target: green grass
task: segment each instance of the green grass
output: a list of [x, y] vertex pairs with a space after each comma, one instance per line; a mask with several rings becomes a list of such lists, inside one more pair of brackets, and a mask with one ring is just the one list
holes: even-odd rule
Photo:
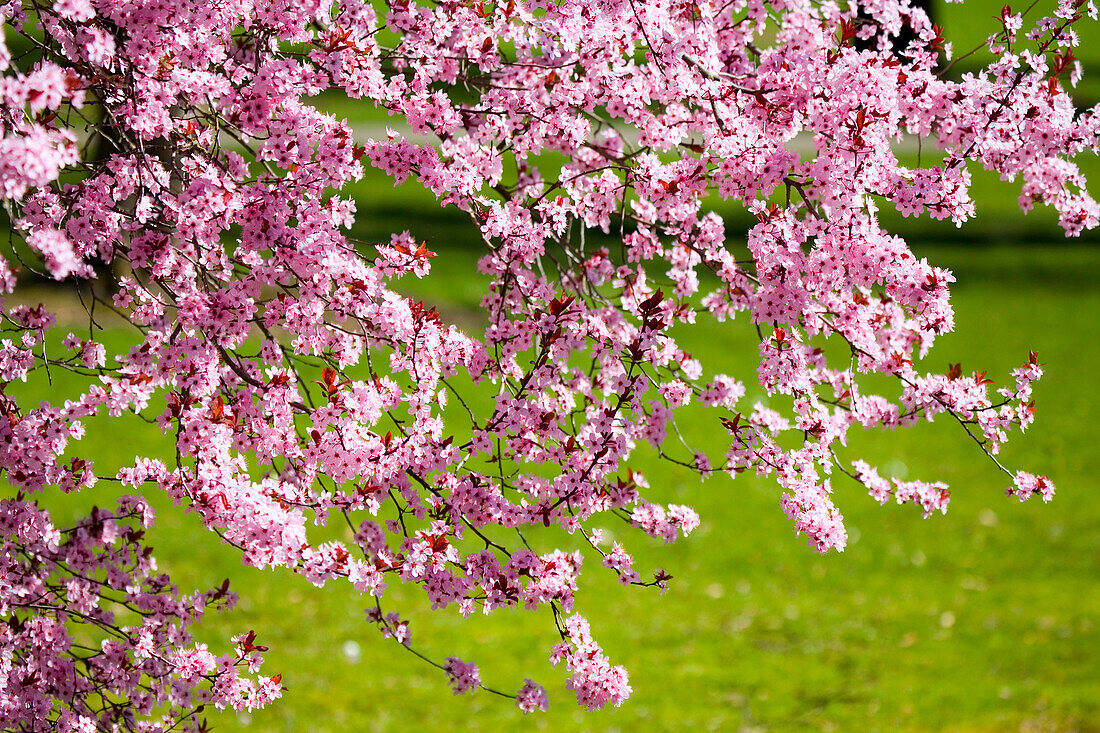
[[[465, 621], [453, 612], [431, 613], [418, 590], [393, 588], [386, 602], [411, 619], [416, 647], [438, 659], [451, 654], [481, 663], [486, 683], [513, 690], [531, 675], [551, 690], [551, 713], [524, 718], [506, 702], [483, 693], [451, 699], [442, 675], [381, 637], [363, 621], [363, 603], [339, 583], [320, 591], [288, 573], [250, 571], [190, 516], [160, 504], [160, 523], [151, 536], [161, 563], [184, 587], [215, 585], [228, 575], [244, 600], [239, 608], [205, 623], [200, 637], [213, 643], [253, 627], [270, 648], [266, 672], [281, 672], [288, 691], [282, 703], [252, 716], [219, 715], [213, 721], [225, 730], [325, 731], [453, 728], [540, 730], [723, 730], [746, 726], [771, 729], [1002, 730], [1029, 723], [1088, 728], [1100, 726], [1097, 616], [1100, 611], [1097, 462], [1091, 415], [1100, 398], [1093, 371], [1100, 358], [1098, 331], [1100, 253], [1083, 247], [925, 248], [920, 253], [955, 270], [958, 329], [932, 352], [930, 368], [956, 361], [1001, 377], [1036, 347], [1049, 371], [1037, 389], [1038, 423], [1005, 451], [1008, 463], [1050, 474], [1060, 488], [1053, 504], [1019, 503], [1001, 495], [1007, 480], [946, 420], [899, 434], [862, 434], [851, 451], [916, 477], [947, 480], [955, 491], [949, 515], [922, 520], [912, 507], [880, 507], [853, 485], [838, 483], [837, 502], [847, 518], [852, 541], [846, 553], [816, 556], [791, 531], [778, 506], [778, 491], [770, 481], [720, 476], [704, 483], [666, 464], [644, 463], [655, 500], [693, 504], [705, 520], [696, 535], [673, 546], [658, 546], [633, 532], [626, 535], [643, 571], [660, 565], [676, 576], [667, 595], [620, 587], [591, 561], [578, 601], [613, 660], [629, 667], [635, 694], [621, 709], [582, 715], [546, 658], [555, 635], [548, 613], [502, 612]], [[143, 423], [96, 419], [74, 453], [95, 458], [106, 471], [136, 453], [166, 453], [165, 440]], [[468, 248], [442, 248], [433, 276], [410, 285], [409, 294], [434, 299], [452, 316], [476, 322], [468, 279], [474, 256]], [[709, 364], [752, 381], [752, 353], [745, 323], [705, 324], [682, 335], [686, 346]], [[57, 373], [53, 384], [14, 385], [28, 397], [61, 398], [69, 387]], [[722, 439], [709, 421], [690, 421], [684, 431], [714, 451]], [[98, 487], [78, 498], [103, 503], [111, 489]], [[541, 549], [552, 547], [553, 537], [538, 536]], [[346, 656], [354, 642], [359, 658]]]

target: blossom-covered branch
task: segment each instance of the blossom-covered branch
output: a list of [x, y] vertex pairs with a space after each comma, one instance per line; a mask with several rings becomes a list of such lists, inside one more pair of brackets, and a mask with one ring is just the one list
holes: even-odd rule
[[[993, 63], [953, 79], [941, 31], [905, 0], [839, 6], [807, 0], [399, 0], [167, 2], [163, 0], [4, 0], [5, 36], [0, 46], [0, 189], [12, 230], [0, 288], [10, 294], [21, 269], [71, 285], [89, 311], [89, 338], [68, 334], [45, 307], [4, 306], [0, 350], [0, 467], [14, 492], [0, 504], [5, 582], [0, 588], [0, 727], [31, 730], [41, 720], [60, 730], [200, 730], [196, 704], [254, 708], [279, 696], [279, 679], [237, 675], [260, 662], [252, 634], [221, 658], [191, 643], [185, 627], [229, 590], [181, 597], [140, 548], [140, 529], [119, 529], [149, 504], [128, 498], [115, 516], [97, 510], [63, 534], [34, 500], [40, 492], [81, 492], [95, 484], [94, 456], [79, 454], [84, 419], [139, 413], [174, 446], [174, 461], [138, 456], [112, 479], [142, 494], [161, 493], [195, 514], [251, 567], [288, 567], [316, 585], [345, 580], [372, 601], [371, 619], [392, 636], [401, 625], [376, 605], [391, 582], [420, 585], [435, 609], [549, 608], [562, 639], [551, 659], [564, 662], [579, 703], [594, 709], [629, 696], [627, 672], [604, 657], [587, 620], [572, 610], [585, 552], [529, 544], [526, 527], [581, 532], [590, 554], [625, 584], [667, 586], [663, 569], [643, 583], [623, 540], [603, 550], [599, 523], [609, 516], [669, 542], [699, 526], [693, 509], [655, 502], [637, 457], [658, 456], [706, 476], [752, 470], [779, 483], [782, 508], [816, 551], [843, 550], [847, 533], [831, 494], [834, 467], [866, 486], [874, 499], [917, 503], [926, 516], [948, 505], [945, 484], [888, 478], [844, 448], [849, 430], [906, 427], [946, 412], [1014, 481], [1010, 494], [1053, 496], [1051, 480], [1003, 466], [995, 456], [1011, 430], [1032, 423], [1031, 383], [1042, 374], [1034, 354], [994, 393], [984, 372], [926, 373], [920, 361], [953, 324], [949, 272], [922, 259], [879, 224], [880, 209], [963, 223], [974, 215], [969, 165], [1021, 180], [1020, 206], [1051, 205], [1070, 237], [1096, 225], [1100, 212], [1072, 158], [1097, 146], [1100, 115], [1076, 112], [1064, 85], [1079, 78], [1075, 25], [1096, 12], [1091, 0], [1064, 0], [1032, 23], [1006, 5], [988, 45]], [[349, 237], [357, 206], [342, 193], [370, 167], [428, 189], [443, 206], [463, 211], [481, 236], [484, 330], [459, 329], [430, 304], [404, 296], [404, 279], [428, 277], [437, 253], [406, 231], [370, 244]], [[731, 376], [685, 352], [673, 330], [709, 317], [757, 337], [758, 374]], [[704, 405], [730, 436], [725, 456], [706, 456], [680, 437], [674, 415], [688, 404]], [[322, 93], [343, 95], [392, 114], [400, 128], [371, 138], [321, 109]], [[68, 369], [88, 388], [32, 406], [15, 384]], [[95, 339], [97, 306], [131, 323], [132, 345], [113, 354]], [[439, 665], [458, 693], [481, 687], [478, 666], [450, 657]], [[743, 238], [709, 206], [715, 197], [744, 206], [757, 220]], [[937, 153], [933, 165], [913, 167], [894, 151], [912, 137]], [[346, 520], [354, 541], [316, 541], [306, 525]], [[528, 679], [515, 699], [525, 713], [546, 706], [546, 691]], [[747, 404], [745, 378], [787, 402]], [[75, 645], [77, 625], [104, 640], [99, 651]], [[894, 378], [898, 396], [874, 393], [872, 375]], [[122, 606], [141, 620], [117, 624], [110, 609]], [[110, 288], [81, 285], [111, 275]]]

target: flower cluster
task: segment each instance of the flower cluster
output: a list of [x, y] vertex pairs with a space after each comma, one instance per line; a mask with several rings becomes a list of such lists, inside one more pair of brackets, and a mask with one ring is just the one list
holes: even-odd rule
[[[216, 656], [203, 644], [193, 644], [188, 628], [209, 608], [224, 608], [236, 601], [226, 581], [220, 588], [183, 596], [156, 567], [156, 561], [142, 541], [146, 529], [153, 524], [153, 512], [143, 499], [122, 497], [115, 512], [95, 508], [85, 520], [65, 531], [55, 528], [48, 513], [27, 500], [0, 500], [0, 574], [5, 580], [0, 589], [0, 650], [4, 651], [0, 674], [0, 725], [6, 730], [29, 730], [46, 725], [64, 732], [130, 728], [136, 719], [146, 719], [143, 730], [165, 730], [182, 721], [191, 729], [203, 724], [202, 711], [206, 705], [243, 710], [261, 707], [281, 696], [280, 678], [241, 674], [257, 672], [262, 661], [254, 632], [235, 639], [235, 651]], [[73, 619], [102, 636], [97, 648], [89, 647], [68, 628]]]
[[[419, 585], [434, 608], [469, 614], [519, 606], [551, 609], [578, 702], [593, 709], [630, 695], [625, 670], [611, 665], [572, 606], [586, 555], [627, 585], [667, 587], [664, 570], [645, 581], [622, 541], [600, 550], [600, 523], [613, 516], [667, 542], [692, 532], [701, 519], [687, 506], [662, 504], [636, 462], [652, 454], [708, 476], [754, 471], [779, 483], [782, 509], [815, 550], [843, 549], [847, 535], [831, 490], [840, 473], [864, 485], [875, 499], [917, 503], [926, 516], [948, 505], [944, 484], [887, 478], [845, 450], [849, 429], [896, 429], [944, 415], [1013, 479], [1012, 495], [1052, 497], [1051, 480], [1004, 468], [994, 456], [1011, 431], [1032, 422], [1031, 382], [1042, 374], [1034, 354], [999, 390], [983, 372], [929, 372], [921, 360], [953, 323], [949, 272], [918, 257], [878, 222], [882, 208], [962, 223], [974, 215], [969, 170], [976, 165], [1021, 182], [1021, 207], [1052, 206], [1070, 237], [1097, 225], [1100, 212], [1072, 158], [1098, 146], [1100, 112], [1077, 113], [1063, 84], [1077, 79], [1075, 23], [1096, 12], [1091, 0], [1065, 0], [1030, 27], [1006, 5], [987, 68], [955, 78], [945, 73], [943, 36], [909, 0], [846, 5], [798, 0], [541, 0], [288, 3], [137, 0], [6, 0], [0, 6], [8, 31], [0, 41], [0, 185], [23, 270], [79, 290], [92, 323], [111, 310], [134, 326], [134, 343], [119, 352], [63, 331], [45, 307], [3, 306], [0, 365], [0, 470], [15, 491], [3, 505], [4, 583], [0, 598], [4, 728], [25, 728], [46, 717], [61, 727], [197, 728], [193, 703], [252, 708], [278, 696], [279, 680], [236, 674], [259, 663], [252, 637], [222, 658], [190, 643], [183, 628], [221, 595], [180, 596], [139, 550], [140, 531], [119, 529], [143, 501], [57, 531], [32, 499], [38, 491], [82, 492], [100, 480], [168, 496], [255, 567], [288, 567], [316, 585], [346, 580], [372, 604], [368, 619], [412, 652], [408, 624], [381, 607], [390, 583]], [[406, 296], [405, 279], [430, 277], [436, 252], [408, 231], [374, 243], [349, 236], [357, 210], [344, 191], [370, 168], [421, 187], [468, 218], [483, 242], [483, 328], [458, 328], [431, 304]], [[116, 475], [97, 475], [91, 460], [72, 455], [89, 417], [140, 414], [175, 447], [172, 462], [138, 456]], [[677, 328], [711, 317], [758, 338], [757, 384], [773, 400], [746, 405], [746, 384], [696, 359], [676, 342]], [[709, 455], [672, 440], [677, 411], [703, 407], [729, 436], [725, 455]], [[349, 96], [402, 122], [376, 139], [319, 108], [322, 91]], [[50, 370], [71, 369], [88, 387], [35, 406], [19, 396], [21, 382], [47, 378]], [[714, 196], [743, 205], [757, 221], [742, 239], [708, 205]], [[585, 552], [529, 543], [524, 533], [535, 526], [590, 540]], [[482, 685], [477, 666], [448, 657], [442, 668], [458, 693]], [[894, 150], [913, 137], [937, 149], [934, 165], [911, 167]], [[99, 633], [103, 649], [86, 659], [69, 642], [77, 625]], [[513, 699], [525, 713], [547, 706], [546, 692], [529, 680]], [[353, 541], [319, 541], [308, 523], [347, 522]], [[143, 611], [138, 627], [113, 623], [109, 604]], [[0, 291], [14, 290], [17, 267], [0, 260]], [[884, 375], [898, 386], [892, 397], [874, 391]], [[81, 287], [112, 272], [110, 287]]]

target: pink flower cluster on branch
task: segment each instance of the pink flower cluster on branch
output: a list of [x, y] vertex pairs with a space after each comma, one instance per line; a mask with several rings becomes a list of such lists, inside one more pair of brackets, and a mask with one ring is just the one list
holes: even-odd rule
[[[279, 696], [278, 679], [237, 675], [260, 662], [252, 635], [222, 658], [191, 644], [185, 627], [229, 591], [182, 597], [140, 551], [140, 530], [119, 528], [148, 508], [141, 498], [58, 531], [32, 498], [39, 491], [81, 492], [102, 479], [172, 498], [255, 567], [288, 567], [316, 585], [344, 579], [371, 601], [370, 622], [445, 672], [456, 693], [485, 688], [476, 663], [431, 660], [411, 647], [408, 624], [380, 605], [391, 582], [422, 586], [433, 608], [488, 613], [501, 607], [547, 608], [563, 641], [554, 648], [580, 704], [595, 709], [630, 695], [626, 671], [610, 663], [573, 607], [586, 552], [529, 544], [527, 529], [554, 527], [587, 540], [589, 552], [624, 584], [667, 587], [663, 569], [646, 582], [621, 541], [603, 551], [599, 523], [613, 517], [670, 542], [701, 521], [690, 507], [657, 503], [635, 458], [651, 453], [706, 476], [751, 470], [780, 484], [782, 508], [815, 550], [843, 549], [847, 534], [831, 488], [835, 469], [863, 484], [875, 499], [917, 503], [925, 516], [948, 506], [945, 484], [891, 479], [844, 450], [850, 428], [903, 428], [945, 414], [1014, 482], [1009, 494], [1053, 496], [1050, 479], [1003, 467], [996, 455], [1011, 430], [1032, 423], [1031, 383], [1042, 374], [1034, 354], [1000, 390], [982, 373], [928, 373], [920, 360], [953, 323], [948, 272], [918, 257], [878, 222], [882, 208], [962, 223], [974, 215], [969, 165], [1022, 180], [1021, 206], [1051, 205], [1070, 237], [1097, 225], [1100, 212], [1072, 158], [1097, 147], [1100, 113], [1077, 113], [1063, 85], [1078, 78], [1075, 23], [1096, 12], [1091, 0], [1065, 0], [1029, 27], [1007, 6], [988, 47], [995, 60], [981, 71], [950, 77], [941, 32], [904, 0], [845, 7], [802, 0], [565, 0], [219, 3], [148, 0], [5, 0], [0, 11], [11, 31], [0, 44], [0, 189], [18, 245], [0, 265], [0, 290], [11, 293], [20, 269], [72, 285], [89, 303], [89, 339], [61, 335], [46, 308], [4, 307], [0, 350], [0, 470], [18, 493], [4, 500], [0, 651], [8, 681], [0, 697], [0, 720], [15, 730], [48, 718], [57, 728], [198, 729], [197, 704], [254, 708]], [[368, 167], [419, 185], [469, 217], [484, 244], [483, 332], [458, 329], [431, 305], [405, 296], [404, 279], [430, 276], [435, 253], [407, 231], [370, 244], [350, 237], [356, 205], [342, 194]], [[97, 476], [91, 460], [71, 454], [89, 417], [141, 414], [175, 444], [173, 462], [138, 457], [115, 476]], [[758, 337], [758, 385], [786, 409], [745, 403], [746, 384], [697, 360], [676, 342], [675, 327], [711, 317]], [[322, 92], [349, 96], [404, 123], [375, 140], [318, 108]], [[708, 456], [680, 439], [675, 412], [697, 402], [729, 433], [725, 455]], [[19, 399], [19, 382], [47, 377], [51, 368], [90, 377], [89, 388], [34, 407]], [[133, 346], [113, 354], [94, 339], [96, 303], [133, 324]], [[758, 220], [742, 241], [706, 205], [710, 195], [744, 205]], [[936, 151], [934, 165], [911, 167], [894, 149], [914, 137]], [[346, 522], [354, 541], [316, 541], [307, 522]], [[514, 701], [525, 713], [547, 707], [546, 690], [527, 679]], [[103, 649], [88, 654], [70, 642], [76, 625], [100, 635]], [[109, 271], [118, 275], [109, 300], [80, 285]], [[871, 392], [869, 374], [897, 382], [897, 397]], [[112, 622], [115, 605], [139, 614], [138, 626]]]
[[[244, 676], [257, 671], [262, 661], [253, 632], [235, 639], [236, 651], [216, 656], [204, 644], [192, 644], [188, 626], [201, 619], [206, 609], [228, 607], [236, 600], [226, 582], [218, 589], [183, 596], [164, 574], [156, 572], [156, 561], [141, 540], [154, 518], [150, 508], [140, 497], [122, 497], [116, 512], [94, 509], [85, 520], [66, 530], [54, 528], [48, 514], [20, 495], [15, 499], [0, 500], [0, 536], [3, 542], [0, 570], [4, 583], [0, 591], [0, 649], [4, 649], [0, 673], [0, 723], [7, 731], [47, 727], [61, 731], [89, 731], [133, 728], [135, 721], [145, 719], [142, 730], [167, 729], [179, 723], [192, 730], [202, 724], [205, 705], [242, 710], [262, 707], [281, 695], [280, 677]], [[71, 632], [71, 623], [101, 636], [98, 646], [89, 646]]]

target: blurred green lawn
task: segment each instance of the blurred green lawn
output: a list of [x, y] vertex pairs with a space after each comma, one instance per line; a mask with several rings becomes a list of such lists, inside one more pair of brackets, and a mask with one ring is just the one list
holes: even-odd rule
[[[1053, 504], [1021, 503], [1002, 495], [1007, 480], [947, 420], [898, 434], [861, 434], [850, 450], [904, 475], [950, 482], [954, 495], [948, 515], [922, 520], [912, 506], [881, 508], [853, 484], [837, 483], [837, 502], [847, 519], [852, 543], [844, 554], [815, 555], [792, 532], [778, 505], [778, 490], [768, 481], [720, 476], [704, 483], [663, 463], [640, 462], [657, 501], [690, 503], [700, 511], [704, 524], [690, 539], [662, 547], [635, 533], [625, 534], [642, 570], [663, 566], [676, 577], [667, 595], [617, 585], [591, 560], [578, 601], [613, 660], [629, 667], [635, 694], [620, 710], [581, 714], [546, 657], [555, 635], [547, 613], [501, 612], [464, 621], [454, 611], [428, 612], [422, 593], [394, 587], [385, 600], [411, 619], [415, 646], [435, 658], [451, 655], [481, 663], [486, 684], [512, 690], [530, 675], [550, 688], [551, 713], [524, 718], [506, 702], [484, 693], [451, 699], [442, 675], [386, 640], [363, 621], [363, 602], [340, 583], [319, 591], [290, 573], [247, 570], [191, 517], [158, 502], [161, 522], [150, 535], [161, 563], [183, 587], [212, 586], [228, 575], [243, 598], [240, 608], [206, 622], [199, 638], [221, 645], [229, 634], [255, 628], [270, 649], [266, 672], [281, 672], [288, 691], [282, 703], [251, 716], [220, 715], [211, 721], [227, 730], [319, 731], [432, 729], [725, 730], [745, 726], [779, 730], [1003, 730], [1027, 724], [1053, 730], [1100, 727], [1097, 614], [1100, 610], [1098, 463], [1092, 421], [1100, 396], [1097, 384], [1100, 251], [1085, 247], [923, 247], [918, 252], [955, 270], [958, 329], [931, 352], [929, 369], [957, 361], [1000, 378], [1035, 347], [1048, 369], [1037, 389], [1038, 421], [1033, 430], [1006, 450], [1008, 464], [1050, 474], [1059, 487]], [[99, 472], [109, 471], [136, 453], [165, 454], [166, 442], [143, 422], [96, 419], [74, 453], [97, 459]], [[441, 246], [433, 274], [408, 292], [432, 300], [448, 314], [472, 324], [472, 251]], [[681, 334], [687, 348], [712, 365], [752, 381], [752, 350], [745, 323], [705, 324]], [[688, 436], [713, 451], [721, 450], [722, 432], [709, 420], [685, 423]], [[67, 386], [56, 374], [53, 388], [41, 379], [13, 387], [32, 399], [63, 397]], [[111, 489], [103, 484], [78, 499], [105, 504]], [[541, 551], [568, 540], [535, 532], [533, 540]]]
[[[699, 480], [662, 462], [643, 463], [654, 500], [694, 505], [704, 522], [693, 537], [667, 547], [608, 523], [636, 554], [640, 571], [662, 566], [675, 576], [667, 594], [621, 587], [590, 558], [578, 602], [613, 661], [628, 666], [635, 694], [621, 709], [582, 714], [546, 657], [556, 636], [549, 614], [514, 611], [463, 620], [455, 611], [431, 612], [418, 591], [391, 586], [385, 601], [412, 621], [414, 646], [437, 659], [451, 654], [480, 664], [486, 684], [512, 691], [529, 675], [549, 687], [551, 712], [525, 718], [505, 701], [484, 693], [451, 698], [442, 675], [380, 636], [363, 618], [364, 602], [341, 583], [319, 590], [289, 573], [252, 571], [189, 516], [158, 500], [160, 521], [150, 535], [160, 562], [184, 588], [214, 586], [228, 575], [243, 599], [237, 610], [206, 621], [199, 638], [223, 649], [228, 636], [254, 627], [270, 650], [265, 673], [281, 673], [288, 689], [281, 703], [251, 716], [213, 715], [210, 722], [229, 731], [490, 730], [946, 730], [959, 731], [1100, 729], [1100, 595], [1099, 460], [1093, 423], [1100, 398], [1096, 375], [1100, 357], [1100, 256], [1094, 236], [1076, 244], [1059, 244], [1051, 216], [1011, 217], [1017, 189], [987, 176], [975, 183], [980, 217], [960, 231], [945, 223], [895, 221], [921, 255], [956, 272], [957, 331], [939, 342], [927, 362], [930, 370], [958, 361], [1001, 380], [1035, 348], [1048, 370], [1035, 391], [1039, 417], [1032, 431], [1005, 449], [1007, 464], [1050, 475], [1059, 488], [1053, 504], [1020, 503], [1002, 495], [1007, 481], [947, 419], [906, 432], [860, 434], [849, 451], [907, 477], [947, 481], [954, 491], [949, 514], [922, 520], [914, 507], [879, 506], [854, 484], [837, 482], [837, 503], [847, 519], [851, 544], [844, 554], [814, 555], [783, 518], [775, 484], [748, 476]], [[355, 234], [370, 241], [407, 227], [439, 253], [431, 277], [404, 286], [476, 334], [481, 282], [475, 274], [471, 224], [459, 215], [436, 211], [430, 196], [410, 186], [395, 188], [370, 175], [353, 192], [361, 212]], [[167, 443], [157, 430], [136, 419], [96, 419], [73, 453], [96, 459], [99, 473], [112, 471], [136, 455], [166, 455]], [[745, 322], [702, 323], [680, 338], [710, 369], [740, 376], [754, 391], [754, 342]], [[981, 37], [1000, 4], [985, 2], [944, 8], [940, 22], [963, 37]], [[73, 386], [55, 372], [52, 386], [42, 378], [8, 388], [31, 400], [66, 398]], [[722, 451], [723, 431], [709, 418], [683, 424], [686, 433], [714, 455]], [[110, 500], [110, 486], [52, 503], [62, 515]], [[544, 551], [570, 538], [535, 533], [536, 548]], [[742, 220], [730, 211], [730, 235], [736, 236]], [[130, 337], [118, 330], [105, 339], [121, 342]], [[1092, 43], [1080, 55], [1100, 53]]]

